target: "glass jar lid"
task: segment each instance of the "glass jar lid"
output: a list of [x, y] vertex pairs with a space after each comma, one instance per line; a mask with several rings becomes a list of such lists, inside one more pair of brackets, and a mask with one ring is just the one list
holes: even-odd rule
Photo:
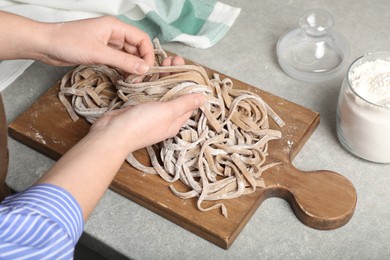
[[277, 46], [277, 54], [279, 63], [284, 72], [296, 79], [306, 81], [323, 81], [331, 79], [339, 74], [342, 70], [345, 64], [349, 51], [348, 45], [345, 39], [339, 34], [332, 29], [334, 24], [332, 16], [324, 10], [318, 9], [314, 9], [306, 12], [299, 18], [299, 27], [294, 28], [283, 35], [279, 40]]

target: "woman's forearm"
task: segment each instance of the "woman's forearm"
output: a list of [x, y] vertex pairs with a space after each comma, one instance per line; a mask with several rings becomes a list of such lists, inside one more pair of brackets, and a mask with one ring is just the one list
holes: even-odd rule
[[86, 220], [98, 202], [105, 192], [127, 156], [129, 149], [123, 142], [114, 135], [110, 135], [110, 132], [100, 133], [92, 132], [85, 137], [63, 156], [37, 183], [50, 183], [65, 189], [70, 192], [79, 203], [83, 211], [83, 217]]
[[6, 12], [0, 11], [0, 60], [15, 59], [27, 59], [42, 60], [42, 51], [47, 43], [47, 40], [45, 30], [47, 30], [48, 24], [43, 23], [31, 20], [30, 19]]

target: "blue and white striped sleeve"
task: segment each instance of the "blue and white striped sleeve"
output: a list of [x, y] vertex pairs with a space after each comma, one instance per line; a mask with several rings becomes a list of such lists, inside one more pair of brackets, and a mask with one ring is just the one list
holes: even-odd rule
[[84, 225], [81, 208], [72, 195], [62, 188], [49, 184], [39, 184], [19, 193], [7, 197], [0, 205], [0, 259], [73, 259], [74, 248], [82, 233]]

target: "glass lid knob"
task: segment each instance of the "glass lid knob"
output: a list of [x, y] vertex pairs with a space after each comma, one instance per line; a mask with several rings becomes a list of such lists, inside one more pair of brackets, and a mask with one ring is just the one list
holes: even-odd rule
[[317, 9], [313, 10], [311, 10], [306, 12], [300, 17], [299, 24], [300, 28], [308, 34], [308, 35], [313, 36], [323, 36], [330, 32], [333, 27], [334, 24], [332, 16], [327, 12], [323, 10]]

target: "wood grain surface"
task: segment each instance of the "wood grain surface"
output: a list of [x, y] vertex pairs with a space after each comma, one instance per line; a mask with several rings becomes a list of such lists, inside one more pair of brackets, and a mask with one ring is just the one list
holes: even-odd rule
[[[213, 243], [223, 248], [228, 249], [264, 200], [270, 197], [280, 197], [289, 202], [298, 219], [303, 223], [311, 227], [324, 230], [337, 228], [346, 224], [353, 215], [357, 200], [356, 191], [351, 182], [338, 173], [322, 170], [311, 172], [301, 172], [290, 163], [319, 124], [319, 114], [303, 107], [232, 78], [235, 88], [246, 89], [260, 95], [287, 124], [281, 129], [270, 119], [270, 127], [282, 131], [282, 139], [270, 141], [268, 162], [282, 162], [278, 165], [266, 171], [263, 175], [267, 188], [259, 189], [254, 193], [224, 202], [230, 215], [226, 218], [217, 210], [202, 212], [197, 209], [195, 199], [183, 200], [175, 196], [169, 189], [169, 184], [156, 175], [147, 175], [131, 167], [128, 163], [124, 163], [111, 184], [111, 189]], [[59, 158], [88, 132], [90, 125], [83, 119], [73, 122], [58, 99], [57, 95], [59, 87], [58, 83], [52, 87], [37, 101], [9, 125], [9, 133], [13, 138], [54, 159]], [[143, 149], [136, 152], [135, 155], [141, 162], [150, 163], [146, 151]], [[179, 191], [185, 191], [186, 187], [177, 181], [174, 185]], [[214, 71], [205, 67], [210, 76]], [[220, 73], [222, 79], [227, 76]]]

